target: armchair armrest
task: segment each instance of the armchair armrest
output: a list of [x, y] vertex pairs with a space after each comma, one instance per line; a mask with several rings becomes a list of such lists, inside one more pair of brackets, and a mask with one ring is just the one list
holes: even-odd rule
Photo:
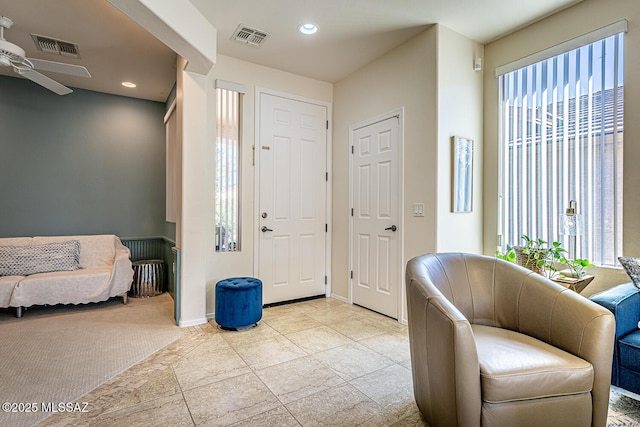
[[[519, 326], [520, 332], [530, 335], [575, 355], [591, 363], [594, 369], [594, 383], [592, 391], [594, 425], [602, 425], [606, 424], [615, 332], [615, 319], [610, 311], [576, 293], [537, 275], [530, 275], [525, 279], [520, 299], [519, 318]], [[530, 304], [533, 300], [537, 304]]]
[[[502, 317], [512, 319], [511, 315], [506, 314], [503, 307], [507, 301], [507, 307], [516, 307], [515, 321], [506, 322], [506, 326], [560, 348], [582, 358], [585, 358], [586, 345], [590, 342], [592, 334], [599, 334], [606, 331], [614, 326], [614, 320], [611, 312], [596, 304], [580, 295], [537, 274], [530, 274], [525, 277], [519, 290], [504, 292], [500, 296], [500, 302], [497, 306]], [[601, 324], [605, 330], [601, 331], [593, 327]], [[508, 301], [517, 292], [517, 301]]]
[[[414, 390], [416, 401], [422, 412], [433, 418], [428, 421], [436, 425], [451, 425], [480, 426], [481, 398], [480, 371], [476, 346], [470, 323], [456, 307], [449, 301], [425, 278], [410, 273], [407, 276], [409, 328]], [[431, 408], [433, 401], [448, 402], [448, 407]], [[436, 393], [440, 398], [435, 398]]]

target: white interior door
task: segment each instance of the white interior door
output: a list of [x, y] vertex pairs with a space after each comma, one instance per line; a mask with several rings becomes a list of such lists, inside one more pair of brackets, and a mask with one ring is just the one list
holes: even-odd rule
[[259, 157], [259, 237], [258, 272], [263, 284], [263, 299], [265, 304], [325, 294], [327, 224], [326, 217], [326, 181], [327, 107], [269, 94], [260, 93], [259, 134], [256, 150]]
[[400, 214], [399, 137], [399, 119], [395, 116], [354, 130], [352, 134], [352, 166], [351, 170], [353, 219], [352, 224], [352, 296], [353, 302], [394, 318], [398, 319], [399, 271], [400, 232], [399, 226]]

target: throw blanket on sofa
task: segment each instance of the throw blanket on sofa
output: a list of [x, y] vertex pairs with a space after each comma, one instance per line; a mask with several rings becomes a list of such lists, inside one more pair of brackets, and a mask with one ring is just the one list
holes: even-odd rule
[[115, 296], [121, 296], [125, 299], [133, 278], [133, 273], [129, 249], [123, 245], [116, 235], [88, 235], [86, 236], [52, 236], [40, 237], [0, 238], [0, 307], [28, 307], [32, 305], [77, 304], [103, 301]]

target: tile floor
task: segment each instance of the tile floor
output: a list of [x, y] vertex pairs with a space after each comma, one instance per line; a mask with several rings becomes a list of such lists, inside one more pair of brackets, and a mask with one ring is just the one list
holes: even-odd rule
[[422, 424], [418, 410], [413, 400], [407, 327], [394, 320], [362, 308], [331, 299], [320, 299], [263, 309], [263, 318], [258, 327], [240, 332], [223, 331], [210, 324], [189, 328], [182, 338], [88, 394], [81, 400], [89, 402], [89, 412], [84, 414], [57, 414], [41, 422], [41, 426], [87, 425], [106, 426], [123, 425], [222, 426], [226, 425], [267, 426], [330, 425], [365, 425]]
[[[324, 426], [426, 426], [413, 400], [407, 327], [382, 315], [332, 299], [319, 299], [265, 309], [259, 327], [234, 333], [217, 329], [214, 323], [188, 328], [180, 339], [86, 395], [81, 401], [89, 402], [89, 413], [57, 414], [43, 421], [40, 426], [90, 425], [95, 426]], [[640, 425], [640, 402], [615, 394], [612, 398], [609, 425]]]

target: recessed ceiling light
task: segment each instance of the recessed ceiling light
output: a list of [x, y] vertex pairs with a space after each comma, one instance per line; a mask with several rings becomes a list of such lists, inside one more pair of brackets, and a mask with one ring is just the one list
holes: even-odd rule
[[125, 81], [126, 82], [122, 82], [122, 86], [129, 88], [135, 88], [137, 86], [136, 84], [131, 82]]
[[312, 23], [306, 23], [298, 26], [298, 30], [303, 34], [308, 35], [315, 34], [318, 30], [318, 26]]

